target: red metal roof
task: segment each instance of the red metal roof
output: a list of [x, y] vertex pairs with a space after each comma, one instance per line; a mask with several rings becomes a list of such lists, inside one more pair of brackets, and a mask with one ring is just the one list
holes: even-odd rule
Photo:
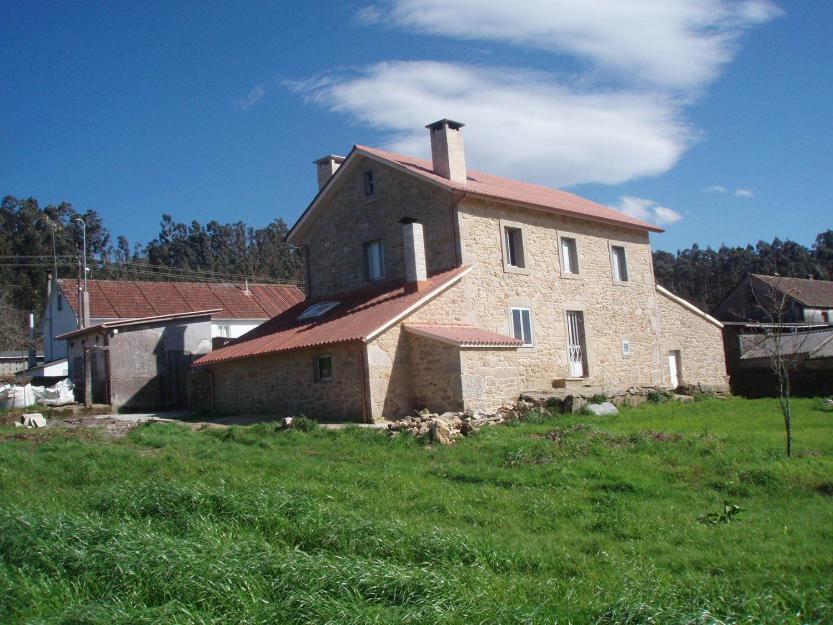
[[[98, 319], [138, 318], [214, 309], [221, 309], [215, 317], [221, 319], [268, 319], [304, 300], [304, 295], [295, 285], [250, 284], [248, 295], [243, 284], [214, 283], [89, 280], [88, 285], [90, 296], [91, 318]], [[58, 280], [59, 286], [73, 310], [78, 311], [78, 297], [77, 280]]]
[[467, 170], [467, 180], [465, 184], [452, 181], [435, 173], [431, 162], [370, 147], [357, 145], [355, 151], [397, 165], [407, 171], [432, 181], [451, 190], [457, 191], [501, 201], [529, 205], [544, 211], [611, 223], [657, 232], [663, 232], [663, 228], [629, 216], [621, 212], [567, 192], [472, 170]]
[[463, 347], [519, 347], [523, 345], [523, 341], [512, 337], [491, 332], [469, 325], [451, 325], [417, 324], [406, 323], [402, 325], [406, 331]]
[[[455, 283], [471, 268], [463, 266], [432, 275], [418, 291], [409, 289], [402, 280], [392, 281], [359, 290], [331, 295], [315, 300], [299, 303], [227, 345], [200, 358], [194, 364], [198, 366], [292, 350], [345, 342], [370, 340], [389, 324], [404, 316]], [[299, 322], [298, 317], [308, 308], [317, 303], [338, 301], [336, 306], [316, 319]]]
[[189, 320], [201, 317], [209, 317], [221, 311], [219, 309], [204, 310], [189, 312], [177, 313], [139, 318], [121, 319], [113, 321], [105, 322], [83, 328], [78, 329], [56, 336], [55, 339], [60, 340], [64, 340], [74, 338], [88, 334], [110, 329], [115, 329], [138, 325], [152, 324], [180, 320]]

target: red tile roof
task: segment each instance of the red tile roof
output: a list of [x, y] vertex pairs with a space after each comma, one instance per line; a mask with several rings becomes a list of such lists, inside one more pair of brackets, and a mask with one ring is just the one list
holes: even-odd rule
[[519, 347], [523, 345], [523, 341], [509, 336], [497, 334], [468, 325], [452, 325], [414, 324], [407, 323], [402, 325], [406, 331], [444, 342], [464, 347]]
[[663, 229], [649, 223], [629, 216], [621, 212], [567, 192], [472, 170], [467, 170], [467, 182], [464, 184], [452, 181], [434, 173], [431, 162], [370, 147], [357, 145], [354, 151], [390, 163], [418, 176], [425, 178], [449, 189], [487, 198], [526, 205], [549, 212], [622, 225], [662, 233]]
[[[198, 366], [317, 346], [356, 341], [367, 341], [379, 334], [382, 330], [457, 282], [471, 267], [462, 266], [430, 276], [425, 285], [417, 291], [411, 290], [400, 280], [388, 282], [359, 290], [332, 295], [315, 300], [300, 303], [228, 344], [200, 358], [194, 364]], [[308, 308], [316, 303], [337, 301], [338, 305], [316, 319], [299, 322], [298, 317]]]
[[177, 313], [139, 318], [123, 319], [101, 323], [72, 331], [56, 336], [56, 340], [65, 340], [104, 330], [122, 328], [132, 326], [159, 323], [180, 320], [189, 320], [201, 317], [209, 317], [221, 311], [218, 309], [213, 309], [181, 313]]
[[[136, 318], [213, 309], [221, 309], [215, 317], [221, 319], [268, 319], [304, 300], [304, 295], [295, 285], [250, 284], [248, 295], [243, 284], [214, 283], [89, 280], [88, 285], [90, 296], [91, 318], [98, 319]], [[58, 284], [73, 310], [78, 311], [78, 292], [76, 280], [59, 280]]]

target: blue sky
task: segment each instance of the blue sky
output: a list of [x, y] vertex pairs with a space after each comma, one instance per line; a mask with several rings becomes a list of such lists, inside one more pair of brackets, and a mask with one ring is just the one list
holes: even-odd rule
[[242, 221], [259, 227], [280, 216], [291, 224], [316, 192], [313, 160], [328, 153], [346, 154], [355, 142], [426, 156], [429, 144], [423, 125], [444, 116], [464, 121], [467, 156], [470, 167], [562, 188], [660, 223], [668, 231], [653, 238], [654, 248], [673, 250], [691, 245], [743, 244], [777, 236], [810, 244], [818, 231], [833, 227], [833, 62], [833, 5], [822, 0], [797, 2], [758, 0], [599, 1], [411, 0], [285, 3], [253, 2], [29, 3], [0, 3], [0, 85], [0, 192], [47, 202], [70, 201], [79, 209], [96, 209], [114, 234], [125, 233], [132, 243], [154, 238], [163, 211], [182, 221]]

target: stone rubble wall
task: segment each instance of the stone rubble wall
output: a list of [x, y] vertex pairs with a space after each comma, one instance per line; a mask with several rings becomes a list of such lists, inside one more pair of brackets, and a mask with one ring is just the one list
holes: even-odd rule
[[[369, 159], [362, 159], [327, 202], [318, 208], [318, 216], [306, 226], [300, 238], [308, 245], [309, 273], [307, 282], [311, 298], [366, 286], [363, 252], [363, 243], [379, 239], [383, 240], [385, 279], [405, 278], [402, 225], [398, 222], [406, 216], [422, 222], [424, 233], [426, 267], [429, 274], [454, 267], [456, 260], [451, 208], [455, 198], [452, 193]], [[366, 170], [374, 173], [375, 193], [370, 199], [364, 195], [363, 174]]]
[[[363, 371], [365, 360], [364, 344], [348, 343], [294, 351], [210, 365], [214, 375], [215, 411], [222, 414], [266, 414], [278, 416], [293, 416], [304, 415], [324, 421], [363, 421], [364, 387]], [[333, 376], [330, 381], [316, 381], [314, 374], [314, 359], [316, 355], [332, 356]]]
[[[698, 385], [708, 389], [723, 391], [728, 390], [728, 378], [726, 370], [722, 329], [713, 323], [668, 297], [658, 292], [657, 296], [659, 305], [662, 346], [664, 355], [673, 350], [679, 350], [681, 362], [680, 381], [682, 385]], [[668, 359], [663, 358], [665, 380], [670, 380]]]

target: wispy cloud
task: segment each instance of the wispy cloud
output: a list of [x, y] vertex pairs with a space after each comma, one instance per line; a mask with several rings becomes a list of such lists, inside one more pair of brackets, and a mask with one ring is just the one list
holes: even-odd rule
[[355, 14], [360, 24], [465, 40], [493, 42], [542, 51], [544, 63], [567, 54], [583, 68], [567, 82], [554, 73], [494, 65], [474, 65], [448, 61], [388, 61], [353, 70], [342, 70], [293, 85], [295, 90], [325, 108], [384, 132], [384, 147], [411, 154], [426, 155], [428, 145], [422, 125], [439, 118], [452, 117], [468, 124], [466, 131], [467, 157], [475, 167], [548, 185], [568, 185], [591, 182], [612, 184], [668, 171], [700, 136], [686, 120], [685, 109], [734, 57], [744, 32], [781, 14], [772, 0], [691, 0], [623, 2], [619, 0], [515, 0], [380, 0], [368, 3]]
[[627, 90], [597, 93], [576, 91], [559, 84], [548, 75], [511, 68], [497, 68], [438, 62], [383, 62], [353, 74], [313, 79], [293, 87], [330, 111], [348, 114], [352, 119], [389, 132], [386, 148], [409, 154], [428, 156], [429, 144], [423, 124], [447, 116], [469, 124], [465, 138], [467, 157], [472, 167], [550, 185], [569, 185], [585, 182], [617, 183], [642, 176], [662, 173], [674, 165], [694, 136], [679, 116], [674, 100]]
[[649, 199], [632, 196], [623, 196], [613, 208], [633, 217], [661, 225], [665, 225], [675, 223], [683, 219], [682, 215], [673, 209], [659, 205], [656, 201]]
[[462, 39], [498, 41], [578, 57], [618, 78], [676, 89], [698, 88], [710, 82], [733, 57], [744, 32], [781, 14], [781, 10], [771, 0], [689, 0], [624, 2], [620, 0], [516, 0], [512, 3], [501, 0], [385, 0], [362, 11], [374, 15], [374, 22], [384, 22], [403, 29]]
[[249, 110], [261, 101], [267, 91], [262, 84], [257, 84], [247, 94], [234, 100], [233, 105], [239, 110], [245, 112]]
[[712, 193], [725, 194], [732, 193], [735, 197], [751, 198], [755, 196], [753, 190], [746, 188], [737, 188], [732, 191], [728, 188], [722, 185], [712, 185], [703, 189], [703, 193]]

